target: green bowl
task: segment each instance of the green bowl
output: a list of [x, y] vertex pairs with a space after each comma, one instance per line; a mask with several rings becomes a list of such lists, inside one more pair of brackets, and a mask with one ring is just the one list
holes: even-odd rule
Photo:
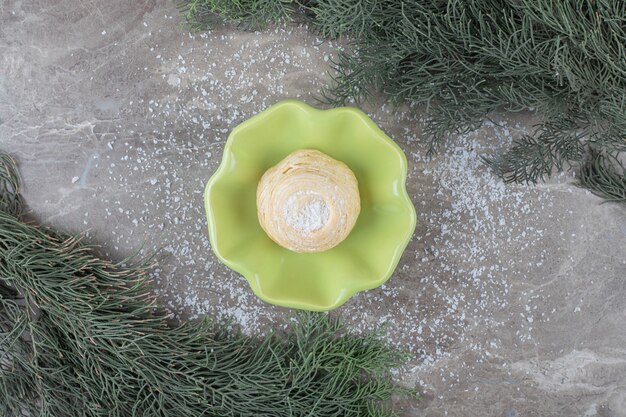
[[[356, 108], [344, 107], [321, 111], [296, 100], [287, 100], [274, 105], [237, 126], [227, 139], [221, 164], [206, 186], [205, 199], [211, 245], [217, 257], [226, 265], [244, 276], [257, 296], [270, 304], [307, 310], [322, 311], [337, 308], [358, 292], [380, 286], [391, 276], [415, 229], [416, 212], [406, 191], [407, 162], [403, 151], [365, 114]], [[353, 229], [345, 240], [330, 250], [314, 253], [297, 253], [284, 248], [272, 241], [261, 228], [257, 217], [256, 192], [258, 182], [265, 171], [294, 151], [303, 148], [316, 149], [348, 165], [358, 179], [361, 202], [361, 212]]]

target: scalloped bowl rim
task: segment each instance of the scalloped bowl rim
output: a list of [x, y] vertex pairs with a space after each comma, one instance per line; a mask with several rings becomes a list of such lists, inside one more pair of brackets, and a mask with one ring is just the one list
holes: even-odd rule
[[[328, 109], [318, 109], [298, 100], [288, 99], [277, 103], [243, 121], [234, 128], [229, 135], [224, 147], [222, 159], [217, 169], [207, 182], [204, 194], [204, 200], [211, 247], [218, 259], [228, 267], [243, 276], [256, 296], [273, 305], [312, 311], [327, 311], [335, 309], [341, 306], [357, 293], [379, 287], [385, 283], [393, 274], [414, 233], [417, 222], [417, 217], [415, 208], [406, 189], [406, 183], [408, 171], [408, 164], [406, 156], [400, 147], [384, 132], [362, 111], [354, 107], [345, 106]], [[379, 280], [367, 282], [360, 286], [356, 285], [346, 288], [330, 305], [322, 305], [267, 296], [252, 278], [248, 276], [249, 271], [245, 271], [239, 262], [232, 261], [222, 254], [216, 242], [216, 223], [213, 211], [209, 203], [211, 190], [214, 185], [221, 178], [229, 160], [233, 157], [232, 146], [239, 131], [261, 120], [270, 117], [275, 111], [287, 106], [293, 106], [308, 113], [319, 112], [346, 112], [353, 113], [366, 123], [369, 129], [375, 133], [374, 137], [387, 145], [399, 156], [402, 163], [401, 169], [402, 173], [399, 196], [410, 209], [410, 226], [403, 240], [396, 245], [400, 250], [386, 272]]]

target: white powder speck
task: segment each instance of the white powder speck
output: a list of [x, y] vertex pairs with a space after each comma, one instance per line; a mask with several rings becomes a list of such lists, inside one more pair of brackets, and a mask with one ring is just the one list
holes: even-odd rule
[[[301, 96], [303, 100], [314, 102], [313, 95], [327, 81], [317, 75], [325, 73], [338, 45], [308, 37], [306, 27], [290, 29], [272, 28], [270, 34], [244, 38], [221, 31], [180, 37], [182, 55], [150, 53], [154, 61], [147, 71], [158, 95], [128, 101], [127, 110], [141, 121], [129, 131], [126, 125], [116, 126], [110, 144], [116, 151], [106, 163], [107, 180], [135, 201], [131, 206], [109, 201], [84, 220], [100, 216], [112, 221], [108, 238], [114, 247], [130, 251], [148, 236], [170, 255], [153, 274], [157, 296], [164, 301], [175, 317], [192, 319], [204, 315], [231, 320], [249, 334], [263, 332], [265, 327], [283, 326], [282, 318], [292, 315], [269, 305], [256, 298], [243, 277], [221, 265], [211, 251], [202, 199], [203, 184], [218, 167], [228, 133], [244, 120], [288, 96]], [[503, 184], [483, 163], [481, 157], [497, 153], [492, 143], [510, 143], [521, 131], [505, 119], [495, 124], [488, 121], [480, 131], [459, 136], [454, 146], [443, 149], [431, 163], [420, 148], [420, 114], [383, 105], [368, 112], [376, 122], [390, 131], [410, 159], [408, 184], [417, 209], [418, 227], [406, 251], [403, 264], [384, 287], [355, 295], [341, 310], [352, 330], [365, 333], [392, 322], [385, 334], [389, 341], [415, 354], [412, 371], [422, 387], [430, 389], [445, 378], [446, 386], [471, 383], [473, 372], [492, 355], [499, 355], [506, 342], [497, 338], [498, 329], [511, 328], [516, 343], [532, 341], [534, 330], [557, 312], [541, 309], [542, 290], [533, 291], [526, 286], [530, 270], [553, 254], [542, 242], [551, 229], [542, 230], [535, 212], [551, 213], [552, 196], [521, 186]], [[323, 205], [301, 204], [302, 218], [294, 214], [294, 223], [313, 229], [323, 223]], [[446, 358], [458, 359], [453, 347], [462, 346], [465, 354], [475, 356], [463, 366]], [[290, 46], [294, 35], [303, 37], [297, 41], [306, 52]], [[581, 315], [581, 301], [568, 308]], [[579, 230], [568, 230], [559, 237], [569, 242], [571, 233]], [[488, 339], [479, 337], [485, 328], [493, 330]], [[519, 282], [525, 285], [520, 293]]]
[[170, 74], [168, 77], [167, 82], [170, 86], [179, 87], [181, 83], [181, 79], [177, 76], [173, 74]]

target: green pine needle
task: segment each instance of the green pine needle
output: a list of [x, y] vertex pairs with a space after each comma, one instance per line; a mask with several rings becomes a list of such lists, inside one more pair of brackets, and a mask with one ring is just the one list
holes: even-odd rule
[[401, 364], [406, 357], [382, 341], [375, 335], [357, 336], [348, 333], [339, 322], [324, 314], [300, 314], [287, 332], [276, 332], [261, 339], [252, 338], [205, 319], [176, 326], [168, 324], [168, 315], [156, 306], [147, 288], [147, 265], [127, 259], [122, 263], [113, 263], [99, 258], [91, 247], [83, 245], [80, 241], [22, 221], [23, 203], [19, 194], [19, 178], [12, 159], [0, 153], [0, 355], [0, 415], [8, 417], [29, 416], [112, 417], [143, 416], [392, 416], [388, 401], [394, 392], [407, 393], [391, 382], [390, 369]]
[[273, 23], [287, 22], [292, 19], [294, 8], [293, 1], [289, 0], [185, 0], [179, 2], [179, 6], [182, 11], [189, 26], [195, 30], [205, 30], [214, 27], [217, 22], [224, 20], [246, 30], [260, 30]]
[[603, 198], [607, 201], [620, 202], [626, 202], [626, 168], [622, 162], [614, 155], [602, 152], [592, 152], [590, 156], [579, 170], [579, 186], [588, 189], [593, 193]]
[[5, 212], [20, 216], [24, 210], [24, 202], [21, 193], [21, 180], [17, 173], [17, 168], [14, 160], [7, 154], [0, 152], [0, 212]]

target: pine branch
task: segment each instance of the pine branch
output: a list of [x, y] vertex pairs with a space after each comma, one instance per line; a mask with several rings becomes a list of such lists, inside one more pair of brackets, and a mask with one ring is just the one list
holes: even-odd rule
[[512, 182], [519, 183], [534, 184], [550, 176], [554, 170], [562, 170], [569, 167], [570, 163], [583, 161], [584, 140], [589, 134], [584, 130], [566, 131], [563, 122], [557, 123], [546, 123], [536, 131], [534, 135], [526, 135], [515, 141], [512, 145], [504, 154], [494, 158], [482, 158], [507, 184]]
[[168, 315], [156, 306], [147, 288], [148, 266], [144, 263], [113, 263], [97, 257], [91, 248], [72, 238], [21, 221], [15, 214], [19, 214], [19, 179], [13, 160], [0, 154], [0, 184], [12, 184], [0, 190], [0, 201], [12, 211], [0, 211], [0, 399], [0, 415], [8, 417], [27, 416], [115, 417], [138, 416], [391, 416], [388, 402], [393, 392], [405, 392], [391, 382], [390, 369], [399, 365], [406, 357], [373, 335], [359, 337], [346, 332], [341, 323], [324, 314], [301, 314], [288, 332], [276, 332], [261, 339], [246, 336], [207, 319], [175, 326], [168, 325]]
[[545, 122], [533, 138], [523, 138], [498, 160], [492, 161], [491, 166], [508, 181], [532, 183], [549, 176], [553, 171], [579, 165], [582, 157], [582, 146], [591, 143], [594, 147], [610, 152], [626, 152], [626, 2], [610, 0], [579, 1], [521, 0], [319, 0], [308, 2], [304, 8], [311, 17], [311, 25], [324, 36], [335, 37], [350, 35], [351, 54], [341, 54], [334, 64], [337, 74], [331, 87], [322, 91], [322, 96], [332, 103], [339, 104], [361, 101], [380, 91], [393, 102], [407, 102], [413, 108], [424, 109], [428, 120], [425, 130], [431, 153], [448, 140], [450, 134], [477, 129], [489, 113], [502, 110], [511, 111], [534, 109]]

